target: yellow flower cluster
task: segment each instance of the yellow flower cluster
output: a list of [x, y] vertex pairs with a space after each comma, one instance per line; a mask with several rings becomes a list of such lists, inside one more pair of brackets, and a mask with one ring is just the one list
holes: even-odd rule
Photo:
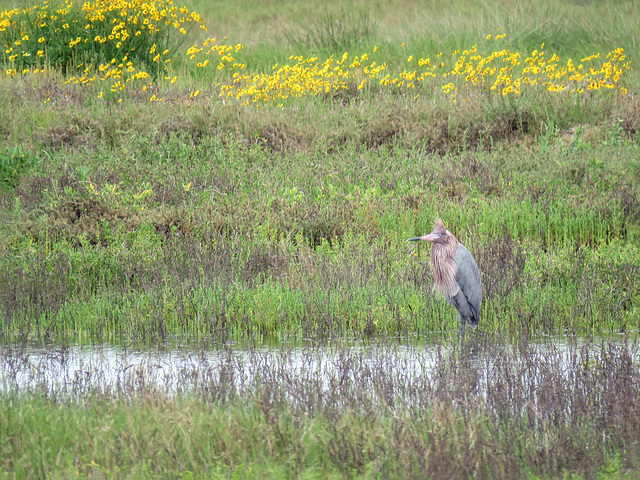
[[[485, 56], [477, 55], [477, 45], [459, 55], [451, 70], [443, 74], [443, 78], [450, 76], [458, 77], [458, 84], [488, 87], [489, 91], [505, 95], [522, 93], [523, 89], [531, 86], [540, 85], [550, 92], [559, 92], [582, 93], [586, 90], [612, 89], [618, 87], [625, 94], [626, 90], [618, 84], [623, 73], [630, 68], [629, 62], [625, 62], [625, 56], [622, 48], [615, 49], [605, 56], [606, 61], [598, 65], [592, 66], [600, 57], [599, 53], [582, 59], [576, 66], [571, 58], [562, 64], [555, 53], [548, 60], [545, 56], [544, 45], [523, 59], [520, 53], [504, 49]], [[441, 88], [446, 93], [456, 92], [456, 85], [451, 82]]]
[[[413, 54], [396, 59], [375, 47], [372, 52], [354, 56], [348, 53], [323, 59], [291, 55], [286, 65], [274, 65], [268, 73], [250, 72], [240, 59], [244, 46], [220, 44], [212, 37], [183, 51], [181, 45], [190, 25], [206, 29], [198, 13], [174, 6], [172, 0], [87, 0], [80, 6], [73, 0], [62, 0], [55, 6], [46, 0], [41, 5], [0, 12], [0, 43], [3, 47], [3, 72], [8, 76], [40, 74], [52, 68], [67, 74], [67, 83], [86, 85], [104, 81], [105, 87], [98, 96], [111, 91], [111, 98], [133, 85], [144, 90], [158, 81], [177, 82], [179, 65], [190, 61], [209, 76], [217, 79], [220, 97], [225, 100], [235, 99], [246, 105], [268, 103], [280, 105], [287, 99], [307, 96], [332, 95], [345, 90], [353, 94], [363, 91], [397, 90], [414, 95], [441, 92], [453, 99], [482, 95], [516, 96], [532, 90], [559, 93], [603, 92], [614, 89], [626, 93], [619, 81], [630, 66], [621, 47], [605, 55], [595, 54], [577, 61], [570, 59], [563, 61], [555, 54], [546, 56], [543, 45], [527, 55], [507, 48], [496, 48], [493, 42], [504, 39], [505, 35], [488, 35], [482, 44], [446, 55], [440, 53], [431, 58]], [[154, 94], [150, 101], [162, 100]], [[199, 95], [193, 91], [190, 98]]]
[[7, 45], [4, 54], [4, 73], [9, 76], [44, 73], [47, 67], [76, 73], [67, 79], [67, 83], [90, 84], [97, 80], [107, 81], [112, 92], [122, 90], [127, 82], [143, 79], [166, 77], [170, 78], [171, 53], [175, 52], [183, 40], [169, 40], [174, 37], [185, 37], [187, 24], [195, 24], [206, 30], [203, 20], [197, 13], [191, 12], [185, 7], [177, 8], [171, 0], [101, 0], [85, 1], [80, 8], [74, 0], [66, 0], [55, 7], [46, 0], [40, 5], [22, 9], [6, 10], [0, 13], [0, 42]]
[[348, 53], [344, 53], [339, 61], [332, 56], [320, 64], [317, 57], [305, 59], [301, 56], [292, 56], [288, 59], [295, 61], [290, 65], [274, 65], [270, 74], [235, 73], [231, 84], [221, 85], [221, 96], [242, 99], [245, 104], [310, 95], [327, 94], [336, 90], [349, 88], [350, 85], [357, 85], [357, 89], [362, 89], [367, 79], [376, 77], [386, 68], [385, 64], [377, 65], [375, 61], [369, 62], [368, 54], [357, 56], [348, 63]]
[[[221, 85], [221, 97], [226, 98], [237, 98], [245, 104], [268, 102], [276, 103], [284, 99], [309, 95], [327, 94], [349, 88], [360, 90], [376, 85], [380, 88], [392, 88], [413, 91], [416, 96], [425, 90], [432, 91], [434, 86], [450, 96], [455, 103], [458, 93], [514, 95], [522, 94], [525, 89], [542, 88], [550, 92], [581, 93], [592, 90], [619, 89], [623, 94], [627, 91], [619, 83], [620, 78], [630, 67], [621, 47], [605, 55], [605, 61], [599, 63], [601, 54], [590, 55], [576, 63], [569, 58], [562, 64], [557, 54], [546, 59], [543, 45], [527, 56], [508, 49], [497, 50], [485, 55], [478, 54], [478, 44], [461, 52], [456, 50], [447, 58], [441, 52], [433, 59], [410, 55], [405, 61], [406, 66], [417, 66], [415, 69], [404, 68], [399, 74], [392, 76], [386, 63], [376, 60], [377, 46], [371, 54], [357, 55], [351, 63], [346, 52], [339, 61], [332, 57], [320, 62], [317, 57], [290, 56], [292, 63], [285, 65], [275, 65], [271, 74], [235, 73], [231, 82]], [[498, 40], [505, 38], [503, 34], [492, 38]]]
[[[218, 45], [215, 38], [208, 38], [200, 45], [195, 45], [189, 48], [186, 53], [190, 61], [197, 61], [196, 66], [202, 68], [207, 67], [210, 63], [209, 55], [214, 54], [218, 55], [216, 70], [226, 69], [226, 71], [233, 71], [236, 69], [244, 69], [247, 65], [240, 63], [236, 63], [233, 54], [238, 52], [244, 48], [240, 43], [234, 46], [223, 44]], [[224, 40], [228, 39], [225, 36]]]

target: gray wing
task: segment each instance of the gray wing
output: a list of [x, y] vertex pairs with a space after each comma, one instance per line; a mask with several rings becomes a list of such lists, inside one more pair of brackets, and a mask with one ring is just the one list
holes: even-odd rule
[[481, 305], [482, 289], [480, 273], [474, 258], [467, 248], [463, 244], [458, 243], [454, 260], [456, 264], [456, 275], [455, 279], [461, 291], [465, 296], [471, 310], [471, 323], [477, 324]]

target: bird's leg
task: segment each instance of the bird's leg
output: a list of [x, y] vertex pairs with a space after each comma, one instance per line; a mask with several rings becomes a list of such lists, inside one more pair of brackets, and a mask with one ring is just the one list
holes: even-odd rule
[[461, 319], [460, 338], [461, 342], [463, 342], [465, 338], [465, 333], [466, 321], [463, 319]]

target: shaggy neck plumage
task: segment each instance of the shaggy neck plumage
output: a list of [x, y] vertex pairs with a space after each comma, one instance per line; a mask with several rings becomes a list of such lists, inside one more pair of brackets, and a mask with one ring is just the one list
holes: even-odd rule
[[447, 298], [451, 298], [455, 286], [456, 266], [454, 259], [457, 248], [457, 239], [449, 232], [447, 231], [438, 241], [433, 244], [431, 255], [431, 264], [434, 275], [436, 289]]

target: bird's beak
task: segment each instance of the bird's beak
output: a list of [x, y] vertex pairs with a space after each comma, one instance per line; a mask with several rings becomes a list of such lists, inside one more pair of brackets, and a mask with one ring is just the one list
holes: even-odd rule
[[430, 234], [421, 236], [408, 239], [407, 241], [422, 241], [433, 242], [442, 235], [434, 233], [433, 233]]

